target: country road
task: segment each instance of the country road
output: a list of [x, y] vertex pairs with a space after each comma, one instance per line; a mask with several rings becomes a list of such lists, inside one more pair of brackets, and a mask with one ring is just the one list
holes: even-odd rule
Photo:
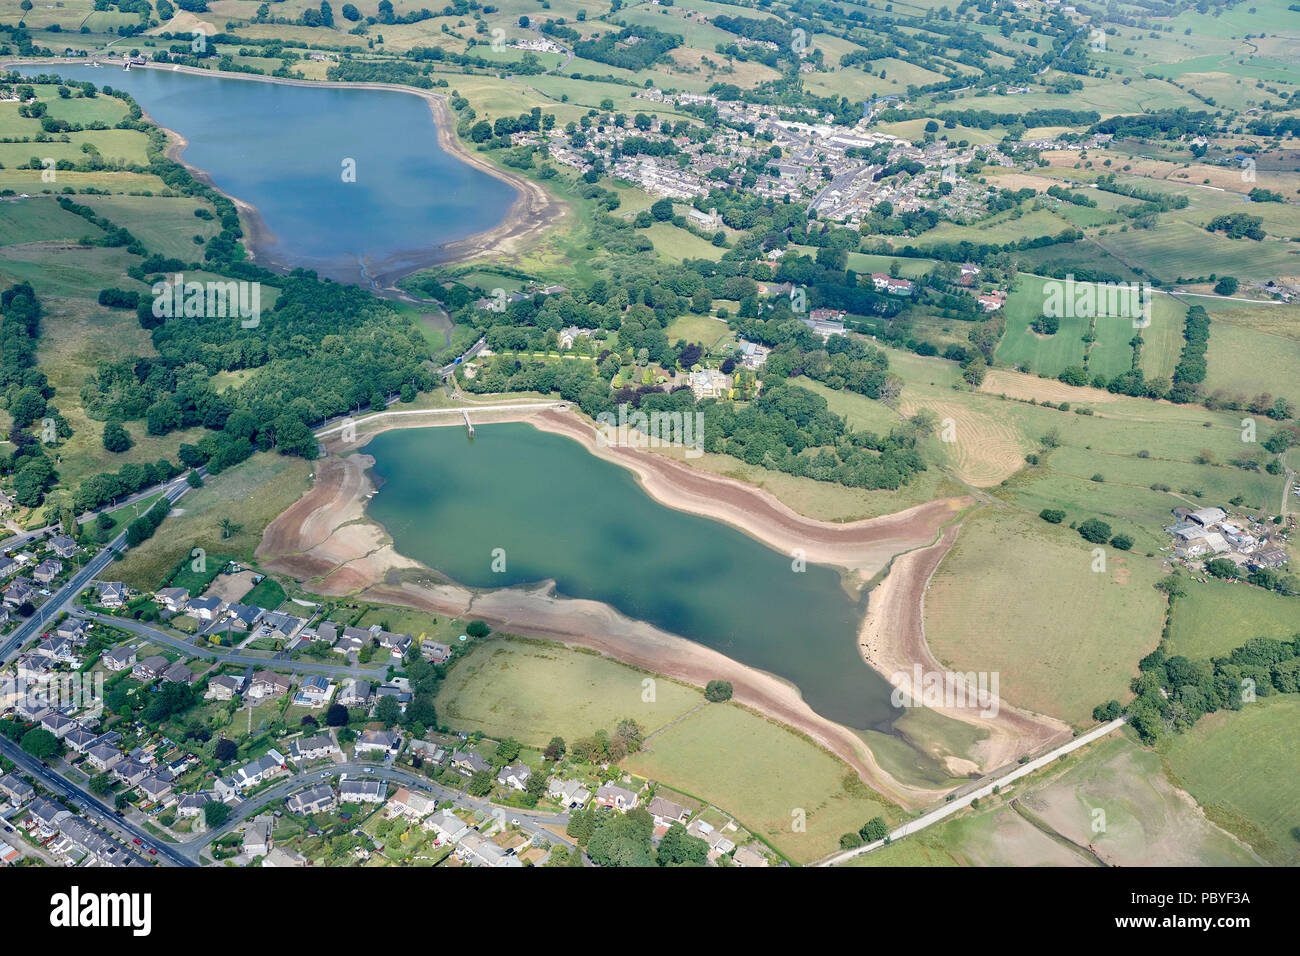
[[[1044, 755], [1017, 766], [1001, 776], [992, 779], [980, 787], [896, 828], [887, 838], [891, 842], [920, 831], [947, 818], [968, 806], [975, 800], [992, 794], [994, 787], [1003, 787], [1048, 765], [1056, 759], [1109, 734], [1127, 723], [1127, 717], [1121, 717], [1067, 742]], [[834, 866], [877, 849], [886, 844], [881, 840], [866, 845], [829, 856], [817, 862], [815, 866]]]

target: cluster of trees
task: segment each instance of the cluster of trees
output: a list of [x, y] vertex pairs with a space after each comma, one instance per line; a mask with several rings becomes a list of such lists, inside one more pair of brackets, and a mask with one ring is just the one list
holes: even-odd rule
[[866, 823], [857, 831], [843, 834], [840, 839], [840, 845], [842, 849], [852, 849], [882, 840], [888, 840], [889, 828], [887, 822], [881, 817], [874, 817]]
[[1232, 213], [1218, 216], [1212, 219], [1206, 226], [1206, 230], [1210, 232], [1222, 231], [1230, 238], [1234, 239], [1245, 238], [1256, 240], [1262, 240], [1266, 237], [1262, 226], [1263, 218], [1241, 213]]
[[706, 865], [709, 847], [703, 839], [691, 836], [681, 823], [673, 823], [663, 837], [657, 850], [653, 847], [654, 818], [648, 811], [639, 807], [623, 813], [609, 813], [586, 809], [572, 813], [566, 831], [597, 865], [623, 867], [675, 866], [701, 866]]
[[33, 424], [46, 418], [54, 418], [57, 437], [69, 437], [72, 433], [66, 422], [48, 403], [54, 392], [45, 375], [35, 367], [36, 342], [39, 336], [42, 312], [40, 302], [29, 283], [24, 282], [10, 287], [0, 294], [0, 397], [13, 421], [8, 438], [14, 447], [10, 454], [0, 453], [0, 475], [13, 474], [14, 500], [24, 507], [38, 507], [57, 478], [55, 467], [42, 445], [28, 430]]
[[1187, 729], [1205, 714], [1223, 709], [1238, 710], [1255, 695], [1268, 696], [1274, 693], [1300, 693], [1300, 633], [1290, 642], [1266, 638], [1252, 639], [1226, 656], [1204, 661], [1194, 661], [1182, 655], [1169, 656], [1163, 645], [1139, 663], [1140, 676], [1134, 680], [1132, 689], [1137, 696], [1124, 710], [1132, 725], [1145, 741], [1154, 742], [1164, 736]]
[[588, 40], [579, 40], [573, 44], [574, 53], [579, 57], [604, 63], [619, 68], [635, 71], [647, 69], [666, 56], [669, 52], [682, 44], [682, 37], [647, 26], [632, 26]]
[[1210, 334], [1210, 318], [1203, 306], [1195, 305], [1187, 311], [1183, 332], [1185, 342], [1173, 375], [1174, 387], [1171, 391], [1170, 400], [1185, 402], [1193, 400], [1197, 394], [1196, 387], [1204, 382], [1207, 372], [1207, 353]]

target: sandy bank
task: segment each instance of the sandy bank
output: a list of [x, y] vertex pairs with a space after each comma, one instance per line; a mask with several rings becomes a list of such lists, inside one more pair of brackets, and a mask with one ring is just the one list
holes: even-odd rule
[[[923, 673], [943, 673], [948, 670], [935, 658], [927, 644], [924, 629], [924, 597], [933, 574], [958, 537], [959, 524], [946, 527], [935, 544], [896, 557], [887, 576], [870, 593], [867, 613], [859, 632], [859, 648], [865, 661], [897, 687], [896, 675], [903, 673], [912, 681], [916, 664], [920, 664]], [[1071, 738], [1071, 728], [1060, 720], [1020, 710], [1000, 699], [996, 714], [987, 715], [975, 706], [929, 705], [934, 711], [987, 732], [987, 736], [975, 747], [974, 761], [949, 758], [948, 767], [955, 774], [992, 771], [1024, 755]]]
[[[257, 555], [267, 569], [293, 576], [324, 595], [352, 595], [461, 617], [472, 614], [503, 630], [588, 647], [635, 666], [700, 686], [712, 679], [729, 679], [739, 701], [804, 733], [849, 763], [870, 785], [902, 805], [915, 808], [936, 800], [943, 792], [905, 785], [882, 769], [857, 733], [814, 712], [791, 683], [742, 664], [713, 650], [624, 615], [604, 603], [558, 597], [551, 586], [478, 591], [460, 586], [394, 551], [384, 530], [365, 518], [364, 505], [373, 490], [367, 470], [374, 460], [365, 454], [334, 455], [321, 460], [311, 490], [267, 527]], [[818, 522], [795, 513], [768, 494], [734, 480], [698, 473], [686, 466], [643, 452], [597, 446], [591, 427], [570, 413], [497, 410], [490, 413], [470, 412], [474, 420], [524, 420], [550, 431], [572, 436], [597, 453], [633, 470], [647, 491], [663, 504], [731, 523], [757, 539], [779, 549], [804, 548], [810, 561], [832, 563], [870, 577], [900, 550], [928, 545], [964, 501], [936, 502], [896, 515], [841, 525]], [[364, 423], [358, 444], [389, 428], [431, 424], [457, 426], [459, 419], [450, 416], [408, 417]]]

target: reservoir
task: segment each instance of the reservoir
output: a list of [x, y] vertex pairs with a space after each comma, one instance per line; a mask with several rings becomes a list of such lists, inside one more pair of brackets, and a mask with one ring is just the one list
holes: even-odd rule
[[262, 227], [249, 236], [260, 263], [284, 268], [305, 267], [341, 281], [364, 282], [367, 276], [403, 274], [437, 260], [437, 248], [499, 225], [517, 196], [513, 187], [441, 149], [429, 103], [421, 97], [396, 91], [289, 85], [164, 70], [59, 65], [24, 69], [28, 75], [55, 72], [69, 79], [127, 91], [154, 121], [189, 140], [181, 158], [205, 172], [222, 192], [256, 208]]
[[375, 436], [365, 450], [375, 458], [376, 493], [367, 512], [391, 534], [396, 550], [470, 587], [499, 588], [554, 579], [559, 595], [601, 601], [628, 615], [709, 647], [743, 663], [790, 680], [816, 712], [852, 728], [888, 731], [899, 712], [889, 703], [890, 687], [859, 655], [856, 638], [866, 600], [849, 598], [835, 569], [813, 565], [795, 573], [790, 559], [726, 524], [666, 507], [645, 494], [629, 470], [591, 455], [579, 442], [519, 423], [477, 425], [472, 441], [461, 428], [394, 429]]

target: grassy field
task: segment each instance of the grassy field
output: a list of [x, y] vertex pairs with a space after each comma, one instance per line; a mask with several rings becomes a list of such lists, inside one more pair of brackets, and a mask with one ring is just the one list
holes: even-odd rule
[[1253, 306], [1202, 299], [1211, 318], [1206, 387], [1251, 396], [1263, 391], [1297, 400], [1300, 392], [1296, 379], [1296, 370], [1300, 368], [1300, 309], [1293, 305]]
[[1151, 586], [1161, 575], [1157, 564], [1132, 552], [1125, 554], [1106, 547], [1106, 570], [1094, 572], [1092, 546], [1067, 527], [1049, 525], [1037, 518], [1005, 508], [986, 508], [968, 517], [953, 548], [936, 572], [925, 600], [926, 632], [931, 649], [947, 667], [1000, 673], [1000, 694], [1011, 703], [1082, 725], [1090, 722], [1092, 707], [1114, 697], [1125, 701], [1137, 661], [1158, 644], [1165, 599]]
[[[306, 460], [261, 452], [240, 465], [207, 480], [203, 488], [191, 491], [184, 497], [156, 535], [143, 544], [131, 550], [121, 562], [114, 565], [114, 576], [133, 587], [152, 590], [169, 571], [195, 548], [201, 548], [210, 554], [230, 555], [250, 564], [265, 526], [305, 492], [312, 467]], [[227, 539], [222, 537], [221, 520], [228, 518], [240, 525], [240, 530]]]
[[1300, 598], [1290, 597], [1242, 584], [1232, 584], [1211, 580], [1205, 583], [1189, 581], [1186, 586], [1186, 593], [1174, 601], [1169, 638], [1169, 652], [1197, 659], [1226, 655], [1252, 638], [1265, 637], [1280, 640], [1290, 640], [1300, 633]]
[[1171, 866], [1240, 866], [1260, 863], [1244, 845], [1206, 819], [1193, 802], [1163, 776], [1160, 756], [1139, 746], [1128, 736], [1114, 734], [988, 799], [978, 810], [966, 810], [946, 822], [850, 862], [858, 866], [967, 866], [1098, 865], [1085, 848], [1091, 844], [1098, 858], [1113, 866], [1145, 866], [1156, 860]]
[[1300, 792], [1294, 784], [1300, 777], [1300, 750], [1294, 746], [1294, 729], [1300, 719], [1300, 699], [1295, 695], [1279, 695], [1259, 700], [1238, 712], [1222, 712], [1204, 717], [1191, 730], [1164, 740], [1160, 748], [1170, 776], [1202, 805], [1210, 819], [1249, 842], [1263, 856], [1274, 864], [1292, 866], [1300, 862]]
[[[879, 815], [895, 823], [898, 812], [862, 783], [847, 766], [800, 735], [736, 705], [710, 705], [700, 709], [650, 741], [648, 750], [628, 757], [623, 766], [637, 774], [656, 779], [735, 814], [738, 821], [798, 863], [808, 863], [836, 850], [840, 836]], [[798, 809], [806, 812], [807, 832], [797, 832], [792, 827]]]
[[454, 730], [480, 730], [495, 738], [511, 736], [531, 745], [544, 746], [554, 734], [571, 740], [589, 735], [598, 729], [611, 729], [624, 717], [635, 719], [648, 733], [658, 730], [703, 701], [701, 692], [662, 678], [655, 679], [654, 701], [642, 700], [646, 674], [593, 653], [542, 642], [508, 638], [495, 638], [478, 644], [451, 669], [437, 696], [438, 716]]

